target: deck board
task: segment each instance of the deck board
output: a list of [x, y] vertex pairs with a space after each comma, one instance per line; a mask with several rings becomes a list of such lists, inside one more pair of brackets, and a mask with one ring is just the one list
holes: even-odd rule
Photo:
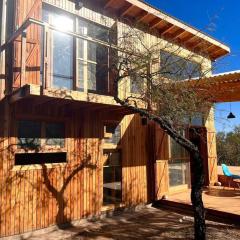
[[[240, 204], [239, 206], [240, 198], [240, 190], [229, 189], [225, 189], [221, 188], [213, 188], [207, 189], [203, 191], [203, 200], [205, 207], [206, 208], [224, 212], [233, 214], [237, 214], [240, 218]], [[188, 204], [191, 205], [190, 194], [190, 190], [184, 192], [172, 194], [170, 195], [168, 200], [170, 201]]]

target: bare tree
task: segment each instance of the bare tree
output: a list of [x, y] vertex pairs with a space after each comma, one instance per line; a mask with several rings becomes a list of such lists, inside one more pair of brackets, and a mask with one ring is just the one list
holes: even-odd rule
[[[112, 64], [111, 69], [114, 74], [114, 99], [120, 104], [132, 110], [132, 112], [140, 114], [140, 116], [156, 123], [173, 139], [185, 149], [190, 155], [192, 159], [192, 170], [194, 178], [192, 184], [191, 200], [193, 206], [195, 222], [195, 239], [205, 239], [206, 230], [205, 221], [205, 213], [202, 198], [202, 190], [204, 182], [204, 176], [203, 159], [199, 150], [198, 144], [199, 138], [197, 137], [198, 133], [192, 129], [192, 142], [182, 132], [191, 126], [191, 119], [198, 115], [207, 117], [212, 105], [213, 92], [209, 93], [209, 87], [203, 86], [201, 80], [207, 76], [211, 71], [211, 66], [210, 61], [173, 43], [168, 42], [152, 35], [146, 33], [143, 26], [132, 25], [121, 23], [123, 31], [118, 35], [117, 48], [112, 49]], [[203, 66], [209, 66], [204, 68]]]

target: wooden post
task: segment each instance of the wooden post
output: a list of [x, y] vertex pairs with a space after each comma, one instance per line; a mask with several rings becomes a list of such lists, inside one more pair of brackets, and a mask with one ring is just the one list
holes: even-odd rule
[[23, 31], [21, 37], [21, 66], [20, 83], [20, 87], [24, 86], [26, 83], [26, 38], [27, 36], [26, 31]]

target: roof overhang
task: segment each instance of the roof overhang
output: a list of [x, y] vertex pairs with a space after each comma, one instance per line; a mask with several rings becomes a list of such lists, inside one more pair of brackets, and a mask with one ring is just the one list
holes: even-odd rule
[[212, 60], [214, 60], [227, 54], [230, 52], [230, 48], [224, 44], [218, 41], [211, 37], [171, 16], [168, 15], [148, 4], [142, 1], [138, 0], [103, 0], [104, 4], [104, 9], [113, 13], [119, 17], [129, 19], [141, 23], [148, 25], [150, 30], [158, 33], [158, 35], [162, 38], [167, 40], [178, 44], [184, 47], [189, 50], [200, 54], [206, 56]]

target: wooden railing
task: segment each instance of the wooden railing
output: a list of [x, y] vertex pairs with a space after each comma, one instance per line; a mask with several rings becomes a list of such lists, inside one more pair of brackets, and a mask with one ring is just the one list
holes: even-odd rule
[[[28, 18], [13, 34], [5, 44], [0, 47], [0, 52], [5, 51], [12, 47], [14, 42], [17, 41], [21, 43], [20, 63], [18, 68], [20, 68], [19, 73], [19, 82], [18, 87], [14, 86], [14, 79], [10, 82], [12, 82], [11, 86], [8, 85], [7, 93], [11, 93], [17, 88], [24, 86], [26, 84], [30, 83], [26, 73], [27, 73], [27, 51], [29, 39], [27, 39], [27, 33], [30, 26], [37, 26], [41, 28], [41, 38], [40, 49], [42, 53], [40, 57], [41, 64], [41, 76], [38, 77], [41, 78], [40, 83], [43, 89], [50, 88], [51, 86], [49, 76], [52, 74], [50, 73], [49, 58], [51, 47], [49, 41], [49, 31], [56, 31], [67, 35], [73, 37], [74, 40], [79, 39], [85, 40], [89, 42], [95, 43], [108, 48], [108, 55], [110, 50], [111, 49], [118, 49], [115, 45], [83, 35], [74, 32], [66, 31], [60, 29], [53, 26], [49, 24], [32, 18]], [[104, 95], [112, 95], [112, 87], [110, 73], [108, 67], [107, 88], [103, 94]], [[73, 81], [72, 86], [74, 87], [70, 90], [77, 90], [77, 79], [75, 75], [77, 70], [72, 68], [73, 72]], [[87, 84], [84, 84], [83, 92], [88, 92]], [[108, 65], [109, 63], [109, 54], [108, 56]], [[73, 59], [75, 54], [73, 51]], [[97, 89], [95, 93], [98, 94]], [[40, 68], [39, 70], [39, 76], [40, 74]]]

